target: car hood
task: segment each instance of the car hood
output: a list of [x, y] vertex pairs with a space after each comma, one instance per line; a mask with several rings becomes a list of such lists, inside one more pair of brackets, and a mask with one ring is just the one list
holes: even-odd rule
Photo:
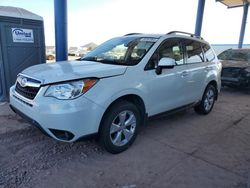
[[42, 84], [46, 84], [58, 82], [78, 79], [92, 77], [100, 78], [120, 75], [124, 74], [127, 68], [127, 66], [118, 65], [104, 64], [96, 62], [90, 61], [64, 61], [60, 62], [52, 63], [36, 65], [28, 68], [23, 71], [22, 74], [26, 75], [38, 80], [42, 81]]
[[225, 60], [221, 61], [221, 62], [224, 68], [231, 67], [239, 68], [243, 68], [250, 67], [250, 63], [246, 61], [240, 61], [228, 60]]

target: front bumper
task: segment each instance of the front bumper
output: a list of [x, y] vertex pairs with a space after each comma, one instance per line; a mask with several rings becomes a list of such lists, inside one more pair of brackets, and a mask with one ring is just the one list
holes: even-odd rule
[[236, 87], [249, 88], [250, 86], [250, 78], [236, 77], [237, 78], [228, 77], [224, 77], [222, 76], [221, 78], [222, 86], [231, 86]]
[[59, 100], [54, 98], [48, 97], [43, 97], [43, 92], [47, 89], [42, 87], [37, 95], [33, 101], [29, 100], [23, 97], [15, 92], [15, 86], [10, 88], [10, 105], [13, 110], [20, 115], [30, 122], [31, 124], [35, 125], [44, 132], [44, 133], [57, 140], [68, 142], [72, 142], [77, 140], [82, 137], [93, 134], [97, 133], [98, 131], [102, 116], [104, 113], [105, 109], [88, 99], [83, 96], [73, 100]]
[[47, 136], [51, 136], [46, 132], [45, 131], [38, 122], [37, 122], [31, 118], [24, 114], [13, 106], [11, 104], [10, 107], [13, 111], [14, 112], [20, 116], [24, 119], [29, 123], [35, 126], [36, 127], [43, 133]]

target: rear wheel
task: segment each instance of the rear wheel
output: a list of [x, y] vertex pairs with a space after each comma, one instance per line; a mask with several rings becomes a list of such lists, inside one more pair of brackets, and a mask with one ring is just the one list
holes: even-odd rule
[[214, 86], [212, 85], [208, 85], [204, 93], [201, 101], [198, 105], [194, 107], [195, 111], [199, 114], [203, 114], [205, 115], [211, 112], [212, 109], [214, 105], [214, 103], [216, 99], [216, 90]]
[[113, 153], [119, 153], [127, 149], [134, 141], [137, 135], [137, 134], [141, 120], [140, 112], [139, 111], [135, 105], [129, 102], [125, 101], [119, 101], [109, 108], [109, 109], [105, 114], [104, 118], [102, 122], [100, 133], [100, 139], [101, 143], [108, 152]]

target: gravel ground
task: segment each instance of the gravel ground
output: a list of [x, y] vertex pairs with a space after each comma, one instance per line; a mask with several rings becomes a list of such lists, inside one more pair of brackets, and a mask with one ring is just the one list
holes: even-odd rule
[[9, 109], [8, 104], [0, 104], [0, 187], [118, 187], [125, 188], [148, 187], [210, 187], [214, 188], [231, 187], [247, 187], [250, 165], [250, 93], [228, 89], [224, 89], [221, 94], [212, 112], [207, 116], [200, 116], [195, 114], [192, 109], [173, 115], [151, 119], [146, 127], [142, 129], [136, 141], [130, 149], [118, 155], [109, 154], [100, 147], [94, 139], [69, 144], [55, 141], [45, 136], [38, 130], [27, 123]]

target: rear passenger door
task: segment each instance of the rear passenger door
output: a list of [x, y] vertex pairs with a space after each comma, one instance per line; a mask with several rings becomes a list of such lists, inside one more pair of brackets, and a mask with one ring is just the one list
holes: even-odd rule
[[205, 56], [204, 55], [202, 47], [202, 43], [199, 42], [194, 40], [186, 39], [183, 42], [185, 52], [186, 56], [187, 76], [187, 91], [185, 94], [189, 103], [191, 103], [200, 100], [203, 93], [204, 87], [205, 82], [207, 74], [207, 61]]

